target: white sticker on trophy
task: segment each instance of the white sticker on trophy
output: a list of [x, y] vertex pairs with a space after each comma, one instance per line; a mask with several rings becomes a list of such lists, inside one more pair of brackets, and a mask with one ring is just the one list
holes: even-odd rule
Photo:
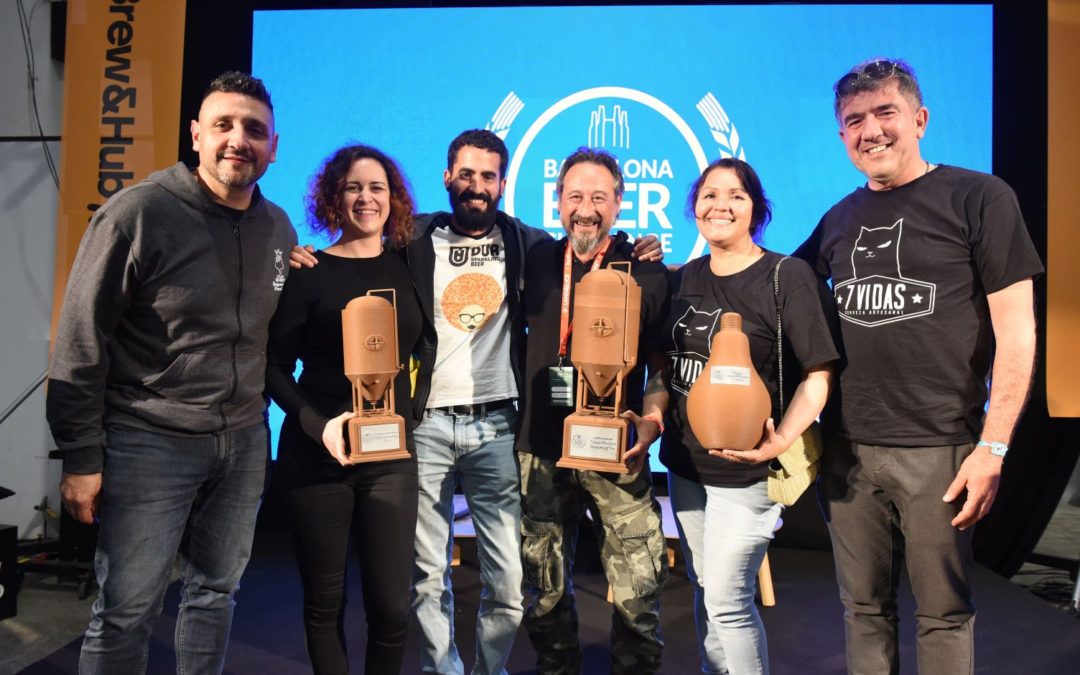
[[574, 458], [610, 461], [618, 461], [619, 451], [620, 429], [613, 427], [598, 427], [586, 425], [570, 424], [570, 456]]
[[360, 449], [361, 453], [393, 450], [401, 449], [400, 429], [397, 423], [385, 424], [365, 425], [360, 428]]
[[734, 385], [749, 386], [751, 381], [750, 369], [745, 367], [727, 366], [712, 366], [710, 369], [710, 384]]

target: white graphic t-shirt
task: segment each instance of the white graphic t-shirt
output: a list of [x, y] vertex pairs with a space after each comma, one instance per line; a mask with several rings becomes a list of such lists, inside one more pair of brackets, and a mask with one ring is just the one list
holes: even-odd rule
[[428, 407], [437, 407], [486, 402], [517, 397], [518, 393], [511, 366], [509, 322], [506, 298], [506, 257], [501, 230], [495, 226], [488, 235], [475, 238], [458, 234], [447, 228], [435, 228], [432, 235], [435, 257], [434, 284], [434, 322], [439, 336]]

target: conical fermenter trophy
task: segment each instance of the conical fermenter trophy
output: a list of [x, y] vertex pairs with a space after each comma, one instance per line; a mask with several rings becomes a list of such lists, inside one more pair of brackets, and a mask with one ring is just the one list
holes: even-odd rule
[[[347, 459], [350, 464], [408, 458], [404, 420], [395, 410], [394, 379], [403, 366], [399, 363], [396, 312], [396, 292], [392, 289], [379, 289], [351, 300], [342, 311], [342, 321], [345, 374], [352, 386], [354, 417], [348, 421], [348, 438]], [[381, 297], [375, 293], [389, 293], [392, 300]]]
[[[631, 276], [629, 263], [612, 263], [611, 267], [590, 272], [575, 286], [571, 358], [578, 375], [575, 412], [565, 419], [563, 453], [556, 466], [624, 474], [629, 472], [623, 457], [632, 441], [632, 424], [620, 415], [625, 409], [624, 381], [637, 363], [641, 305], [641, 288]], [[625, 264], [626, 272], [611, 268]]]

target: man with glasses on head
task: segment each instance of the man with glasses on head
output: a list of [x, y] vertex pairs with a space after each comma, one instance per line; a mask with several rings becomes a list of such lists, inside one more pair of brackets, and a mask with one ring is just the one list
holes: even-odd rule
[[[994, 176], [927, 161], [919, 150], [930, 117], [912, 68], [902, 61], [877, 60], [858, 65], [836, 82], [834, 110], [850, 160], [868, 181], [830, 209], [797, 253], [833, 282], [847, 361], [834, 396], [823, 417], [827, 435], [821, 486], [822, 506], [831, 534], [845, 620], [849, 673], [899, 673], [896, 594], [901, 565], [906, 564], [917, 606], [917, 656], [919, 673], [973, 673], [973, 607], [970, 587], [972, 526], [986, 514], [994, 501], [1007, 448], [1030, 386], [1035, 349], [1032, 278], [1044, 270], [1029, 238], [1013, 190]], [[992, 366], [992, 390], [985, 384]]]

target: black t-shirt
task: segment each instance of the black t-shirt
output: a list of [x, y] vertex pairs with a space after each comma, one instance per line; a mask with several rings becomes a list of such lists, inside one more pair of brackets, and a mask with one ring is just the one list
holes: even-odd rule
[[235, 221], [239, 221], [243, 216], [246, 211], [245, 209], [237, 209], [223, 205], [224, 204], [217, 204], [227, 216], [231, 219]]
[[[526, 265], [526, 274], [522, 305], [528, 327], [522, 426], [517, 438], [516, 449], [549, 459], [561, 457], [564, 419], [573, 411], [573, 407], [554, 407], [550, 405], [548, 367], [558, 365], [562, 284], [566, 243], [565, 239], [538, 242], [530, 251]], [[604, 255], [601, 268], [607, 268], [611, 262], [632, 262], [631, 275], [642, 288], [641, 323], [638, 364], [631, 373], [624, 387], [627, 407], [640, 413], [642, 404], [645, 367], [644, 337], [652, 324], [663, 318], [668, 292], [668, 275], [666, 267], [661, 263], [632, 261], [633, 245], [628, 242], [624, 233], [617, 233], [615, 242]], [[572, 279], [575, 284], [592, 269], [592, 261], [584, 264], [572, 255]], [[569, 366], [572, 341], [571, 332], [565, 364]], [[572, 288], [570, 302], [571, 320], [574, 294]]]
[[[734, 311], [742, 316], [743, 331], [748, 337], [752, 362], [769, 391], [773, 406], [772, 418], [779, 424], [776, 306], [773, 278], [775, 266], [783, 256], [769, 251], [743, 271], [720, 277], [710, 270], [708, 255], [691, 261], [674, 275], [672, 297], [666, 319], [649, 339], [651, 348], [666, 354], [671, 372], [669, 414], [661, 448], [660, 459], [670, 470], [683, 477], [710, 486], [737, 487], [754, 484], [767, 476], [767, 463], [748, 465], [710, 456], [694, 436], [687, 419], [687, 394], [708, 361], [713, 337], [719, 329], [721, 313]], [[782, 264], [779, 277], [779, 296], [783, 328], [785, 363], [785, 399], [789, 401], [801, 379], [801, 370], [835, 361], [840, 358], [834, 341], [835, 311], [828, 290], [804, 261], [790, 258]]]
[[[405, 418], [408, 448], [413, 448], [412, 430], [415, 425], [410, 403], [409, 359], [420, 336], [422, 315], [406, 264], [397, 253], [386, 251], [374, 258], [345, 258], [320, 251], [315, 254], [318, 266], [292, 270], [270, 327], [267, 376], [267, 392], [286, 414], [279, 443], [279, 461], [299, 469], [334, 477], [357, 467], [342, 468], [329, 454], [320, 438], [328, 419], [352, 409], [352, 388], [344, 373], [343, 345], [341, 312], [349, 301], [371, 290], [393, 288], [396, 292], [399, 363], [404, 366], [394, 380], [395, 408], [397, 414]], [[303, 369], [298, 382], [293, 376], [297, 358], [303, 363]]]
[[986, 295], [1044, 271], [1029, 237], [1013, 191], [994, 176], [948, 166], [942, 166], [912, 182], [889, 191], [856, 190], [829, 210], [797, 255], [809, 261], [823, 277], [832, 278], [847, 363], [823, 421], [852, 441], [873, 445], [904, 446], [937, 446], [971, 442], [980, 434], [987, 395], [986, 376], [991, 365], [993, 335]]

